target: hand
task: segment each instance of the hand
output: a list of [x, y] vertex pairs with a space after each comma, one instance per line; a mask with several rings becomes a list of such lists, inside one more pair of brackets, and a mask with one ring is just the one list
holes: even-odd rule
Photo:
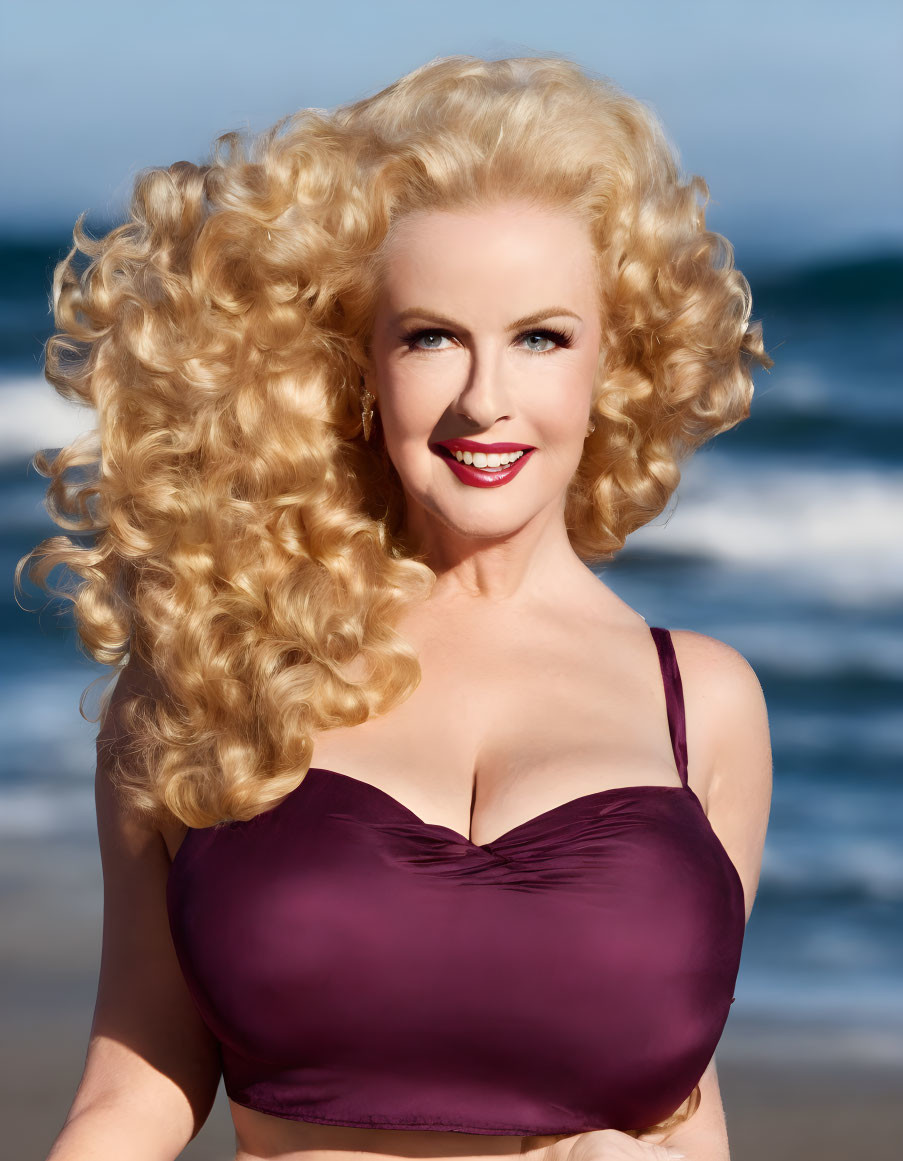
[[[559, 1155], [563, 1161], [680, 1161], [687, 1156], [678, 1150], [663, 1144], [655, 1144], [613, 1129], [607, 1129], [580, 1134], [567, 1150]], [[557, 1160], [557, 1149], [552, 1148]]]

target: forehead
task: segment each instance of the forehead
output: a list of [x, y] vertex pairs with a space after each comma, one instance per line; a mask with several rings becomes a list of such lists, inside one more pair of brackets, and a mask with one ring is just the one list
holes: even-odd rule
[[381, 289], [384, 297], [417, 292], [432, 299], [438, 289], [450, 292], [515, 292], [519, 285], [529, 295], [542, 288], [580, 293], [592, 288], [597, 264], [588, 226], [574, 212], [522, 203], [503, 203], [479, 209], [416, 211], [396, 222], [383, 248]]

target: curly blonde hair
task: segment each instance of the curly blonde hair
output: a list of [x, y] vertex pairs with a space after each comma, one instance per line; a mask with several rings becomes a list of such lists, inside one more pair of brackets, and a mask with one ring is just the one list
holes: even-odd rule
[[[46, 506], [61, 528], [89, 535], [82, 544], [65, 535], [48, 538], [18, 563], [43, 588], [72, 600], [79, 639], [93, 659], [145, 677], [123, 684], [121, 738], [111, 773], [128, 808], [147, 820], [175, 817], [191, 828], [250, 818], [294, 789], [309, 767], [315, 733], [384, 713], [413, 693], [421, 677], [416, 652], [394, 627], [405, 608], [429, 595], [436, 576], [405, 540], [403, 492], [376, 422], [370, 442], [361, 437], [360, 376], [371, 365], [368, 343], [386, 241], [394, 224], [411, 211], [475, 207], [510, 197], [576, 212], [589, 223], [597, 257], [605, 360], [592, 395], [595, 429], [567, 494], [566, 521], [571, 545], [587, 564], [612, 559], [630, 533], [662, 512], [680, 479], [679, 461], [750, 413], [753, 362], [769, 367], [759, 324], [750, 325], [751, 294], [727, 240], [705, 228], [703, 179], [682, 179], [674, 152], [650, 108], [564, 58], [486, 59], [460, 55], [432, 60], [376, 94], [333, 110], [303, 109], [250, 140], [230, 132], [217, 139], [208, 164], [177, 163], [138, 174], [127, 219], [100, 238], [88, 237], [79, 216], [72, 249], [54, 270], [54, 333], [46, 345], [46, 377], [60, 394], [96, 409], [97, 428], [51, 458], [39, 451], [32, 462], [48, 479]], [[81, 580], [52, 590], [47, 576], [60, 563]]]

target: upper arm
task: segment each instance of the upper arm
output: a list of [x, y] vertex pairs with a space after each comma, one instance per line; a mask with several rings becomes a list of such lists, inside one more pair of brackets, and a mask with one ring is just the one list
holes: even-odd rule
[[[689, 782], [703, 805], [709, 821], [735, 867], [743, 885], [746, 921], [751, 913], [759, 879], [771, 801], [772, 761], [769, 726], [763, 690], [753, 669], [738, 650], [714, 638], [691, 631], [674, 630], [671, 634], [681, 674], [686, 714]], [[644, 1135], [642, 1140], [678, 1147], [689, 1157], [729, 1160], [727, 1126], [714, 1054], [699, 1082], [700, 1105], [688, 1119], [672, 1129]]]
[[712, 637], [690, 631], [676, 631], [674, 641], [684, 687], [687, 721], [687, 739], [690, 782], [703, 801], [708, 819], [740, 876], [743, 885], [747, 922], [750, 916], [758, 886], [770, 810], [772, 787], [772, 756], [767, 709], [761, 685], [749, 662], [731, 646]]
[[144, 680], [130, 664], [120, 676], [98, 737], [95, 794], [104, 894], [102, 951], [98, 990], [85, 1067], [69, 1119], [92, 1107], [113, 1105], [134, 1109], [136, 1122], [143, 1125], [147, 1114], [175, 1155], [200, 1130], [212, 1107], [220, 1077], [218, 1046], [198, 1014], [181, 973], [170, 934], [165, 895], [170, 859], [160, 831], [127, 815], [109, 776], [111, 758], [123, 733], [117, 710], [126, 695]]
[[[747, 660], [730, 645], [703, 634], [681, 630], [672, 634], [683, 686], [686, 715], [689, 782], [705, 808], [707, 817], [739, 875], [744, 891], [746, 921], [751, 913], [759, 880], [770, 810], [772, 781], [772, 756], [766, 704], [760, 682]], [[669, 1131], [654, 1133], [643, 1139], [679, 1147], [689, 1157], [729, 1159], [728, 1133], [714, 1054], [699, 1082], [700, 1105], [688, 1120]]]

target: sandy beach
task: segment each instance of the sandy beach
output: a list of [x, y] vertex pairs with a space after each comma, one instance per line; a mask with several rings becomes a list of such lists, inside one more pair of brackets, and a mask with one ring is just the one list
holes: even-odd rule
[[[93, 1010], [101, 943], [102, 903], [100, 857], [89, 839], [6, 838], [0, 846], [0, 929], [3, 933], [0, 955], [0, 999], [4, 1037], [0, 1107], [4, 1156], [17, 1161], [43, 1161], [62, 1125], [81, 1074]], [[903, 1054], [894, 1034], [844, 1029], [769, 1027], [732, 1015], [717, 1054], [733, 1161], [895, 1161], [900, 1155], [900, 1112], [903, 1105]], [[201, 1133], [181, 1155], [191, 1161], [232, 1161], [235, 1141], [222, 1085], [213, 1112]]]

